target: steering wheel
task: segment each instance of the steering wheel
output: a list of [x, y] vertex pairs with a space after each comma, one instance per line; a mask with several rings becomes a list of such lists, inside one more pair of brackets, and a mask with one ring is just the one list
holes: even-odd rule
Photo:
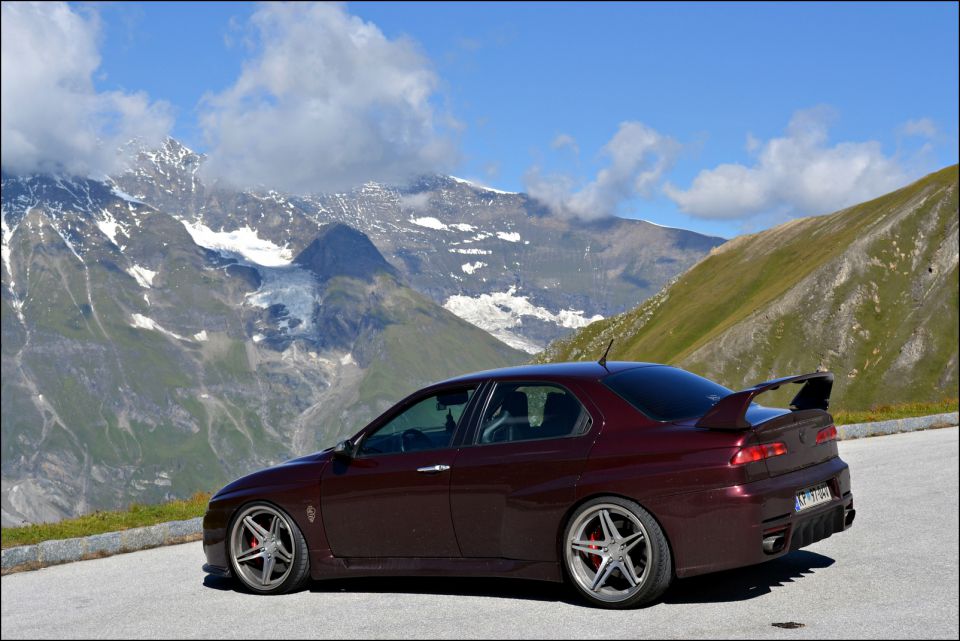
[[421, 431], [415, 428], [411, 428], [404, 431], [401, 435], [401, 451], [404, 452], [433, 448], [433, 441]]

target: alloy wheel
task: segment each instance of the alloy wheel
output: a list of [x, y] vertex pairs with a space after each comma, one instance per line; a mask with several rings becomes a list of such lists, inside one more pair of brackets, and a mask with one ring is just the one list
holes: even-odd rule
[[260, 591], [270, 591], [283, 584], [293, 569], [296, 550], [292, 528], [286, 517], [279, 511], [267, 505], [262, 504], [249, 507], [240, 513], [234, 521], [230, 537], [230, 554], [233, 570], [249, 588]]
[[642, 589], [650, 573], [651, 543], [647, 530], [636, 516], [621, 506], [610, 503], [603, 503], [594, 506], [580, 514], [568, 530], [570, 536], [566, 542], [567, 566], [573, 579], [586, 592], [600, 601], [615, 603], [630, 599]]

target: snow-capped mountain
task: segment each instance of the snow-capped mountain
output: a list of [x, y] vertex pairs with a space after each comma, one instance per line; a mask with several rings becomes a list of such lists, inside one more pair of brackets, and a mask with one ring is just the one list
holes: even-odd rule
[[503, 191], [451, 176], [425, 177], [405, 188], [369, 183], [348, 193], [296, 197], [265, 190], [240, 190], [221, 184], [208, 185], [202, 178], [203, 157], [170, 138], [160, 150], [140, 150], [136, 169], [114, 179], [125, 191], [196, 226], [227, 233], [245, 229], [277, 245], [297, 252], [309, 242], [320, 224], [339, 221], [365, 233], [411, 286], [451, 311], [515, 347], [534, 354], [550, 341], [600, 318], [619, 313], [651, 295], [723, 241], [684, 230], [663, 227], [643, 221], [614, 218], [588, 223], [557, 217], [524, 194]]
[[152, 502], [214, 488], [246, 471], [333, 444], [406, 394], [431, 381], [469, 371], [521, 362], [524, 356], [411, 289], [364, 234], [337, 223], [316, 227], [302, 251], [276, 244], [244, 226], [225, 232], [170, 216], [121, 191], [112, 181], [41, 176], [2, 178], [2, 433], [2, 517], [4, 525], [61, 518], [95, 509], [119, 507], [133, 501]]
[[708, 251], [720, 240], [637, 221], [614, 219], [589, 224], [557, 218], [524, 195], [499, 191], [455, 177], [429, 176], [403, 188], [368, 184], [348, 193], [304, 197], [204, 183], [203, 158], [170, 139], [161, 149], [139, 149], [138, 166], [121, 176], [93, 178], [3, 175], [2, 182], [2, 493], [3, 524], [44, 520], [140, 501], [155, 501], [212, 488], [251, 469], [332, 444], [403, 396], [429, 382], [460, 373], [518, 363], [553, 338], [638, 303]]

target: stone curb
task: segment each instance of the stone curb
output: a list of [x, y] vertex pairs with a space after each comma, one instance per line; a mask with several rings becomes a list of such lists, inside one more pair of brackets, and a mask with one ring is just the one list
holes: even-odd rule
[[[131, 552], [150, 548], [199, 540], [202, 535], [202, 518], [198, 517], [190, 520], [169, 522], [156, 525], [71, 539], [45, 541], [35, 545], [20, 546], [2, 550], [2, 574], [38, 569], [46, 566]], [[958, 412], [927, 416], [838, 426], [838, 437], [843, 440], [951, 426], [958, 425]]]
[[942, 414], [875, 422], [843, 425], [837, 427], [840, 440], [845, 440], [921, 430], [954, 426], [958, 425], [958, 412], [951, 412]]
[[168, 522], [155, 525], [76, 538], [45, 541], [38, 544], [2, 549], [2, 567], [0, 573], [4, 575], [14, 572], [37, 569], [52, 565], [102, 557], [167, 545], [199, 540], [202, 535], [202, 517], [187, 520]]

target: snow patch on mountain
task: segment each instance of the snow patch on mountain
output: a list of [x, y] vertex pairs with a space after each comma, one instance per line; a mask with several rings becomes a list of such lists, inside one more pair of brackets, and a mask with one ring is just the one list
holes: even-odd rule
[[11, 267], [11, 256], [10, 243], [13, 233], [16, 229], [16, 225], [12, 228], [6, 223], [5, 211], [0, 216], [0, 232], [2, 232], [2, 246], [0, 246], [0, 256], [8, 274], [11, 279], [11, 288], [13, 284], [13, 277]]
[[481, 232], [470, 238], [464, 239], [462, 243], [470, 243], [487, 239], [493, 237], [493, 234], [489, 232]]
[[537, 353], [544, 347], [509, 330], [523, 325], [523, 317], [530, 317], [556, 324], [565, 328], [581, 328], [604, 317], [597, 315], [587, 318], [582, 310], [560, 310], [556, 313], [531, 303], [527, 296], [518, 296], [516, 287], [511, 287], [505, 292], [494, 292], [474, 297], [455, 295], [448, 298], [443, 305], [448, 311], [486, 331], [511, 346], [532, 353]]
[[477, 261], [473, 263], [466, 263], [460, 266], [463, 272], [472, 275], [476, 271], [485, 266], [487, 264], [481, 261]]
[[445, 231], [449, 230], [448, 226], [435, 217], [423, 217], [419, 218], [412, 218], [408, 221], [419, 226], [431, 229]]
[[473, 248], [452, 248], [447, 251], [452, 253], [456, 253], [470, 255], [488, 255], [492, 254], [492, 250], [488, 250]]
[[109, 209], [103, 208], [97, 215], [95, 219], [95, 224], [104, 235], [118, 248], [123, 249], [117, 239], [117, 231], [121, 231], [124, 235], [129, 237], [129, 233], [127, 225], [121, 223], [117, 220]]
[[126, 270], [138, 283], [143, 288], [148, 289], [152, 287], [152, 282], [157, 273], [156, 271], [150, 270], [139, 265], [135, 264]]
[[115, 185], [111, 185], [112, 189], [111, 190], [113, 195], [121, 199], [130, 203], [137, 204], [144, 204], [142, 201], [127, 193], [120, 189]]
[[515, 232], [501, 232], [499, 231], [495, 233], [499, 239], [509, 242], [516, 243], [521, 241], [521, 237], [519, 233]]
[[449, 178], [458, 183], [467, 185], [475, 189], [494, 193], [504, 195], [515, 195], [520, 192], [513, 192], [501, 190], [490, 187], [478, 182], [465, 179], [450, 175]]
[[202, 223], [180, 220], [197, 245], [207, 248], [230, 254], [256, 264], [268, 267], [276, 267], [287, 266], [293, 261], [293, 251], [287, 246], [281, 247], [266, 239], [262, 239], [258, 236], [257, 231], [247, 226], [242, 227], [232, 231], [214, 231]]
[[132, 327], [154, 331], [156, 331], [179, 340], [189, 340], [182, 336], [164, 328], [152, 319], [143, 315], [135, 313], [136, 314], [132, 314], [132, 323], [129, 323]]
[[9, 278], [8, 288], [11, 298], [11, 304], [16, 315], [20, 322], [25, 325], [25, 320], [22, 309], [23, 303], [16, 291], [11, 266], [11, 255], [10, 244], [13, 234], [19, 225], [14, 225], [12, 228], [6, 223], [6, 211], [0, 211], [0, 229], [2, 241], [2, 246], [0, 246], [0, 256]]
[[57, 225], [52, 223], [51, 226], [56, 232], [60, 237], [64, 243], [67, 247], [80, 262], [86, 264], [83, 258], [78, 252], [74, 245]]
[[108, 220], [97, 220], [96, 225], [105, 236], [115, 245], [119, 247], [116, 237], [117, 229], [119, 225], [113, 218]]

